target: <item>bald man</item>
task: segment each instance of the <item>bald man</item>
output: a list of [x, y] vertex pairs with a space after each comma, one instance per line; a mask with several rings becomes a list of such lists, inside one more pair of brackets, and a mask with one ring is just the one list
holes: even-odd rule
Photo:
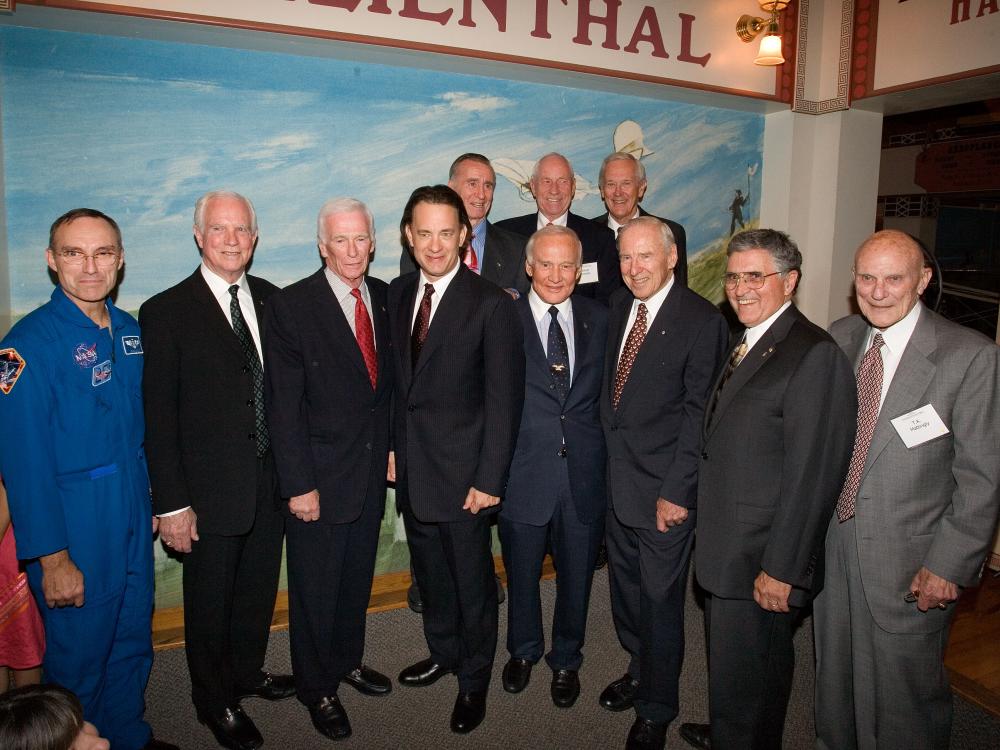
[[918, 243], [900, 231], [881, 231], [868, 238], [856, 253], [853, 274], [860, 313], [835, 322], [829, 331], [853, 363], [858, 377], [858, 430], [848, 475], [827, 535], [825, 584], [815, 603], [817, 747], [825, 750], [949, 748], [952, 701], [942, 661], [955, 602], [963, 589], [978, 583], [1000, 506], [1000, 358], [994, 342], [929, 310], [919, 301], [931, 278]]

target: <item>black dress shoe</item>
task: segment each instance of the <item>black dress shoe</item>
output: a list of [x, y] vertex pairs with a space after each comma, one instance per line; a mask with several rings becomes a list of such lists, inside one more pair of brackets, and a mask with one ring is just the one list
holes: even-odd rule
[[226, 707], [221, 713], [211, 716], [199, 714], [198, 718], [201, 723], [208, 727], [215, 737], [219, 744], [231, 750], [254, 750], [263, 744], [263, 738], [251, 719], [244, 712], [238, 704], [234, 707]]
[[562, 708], [568, 708], [575, 704], [580, 692], [580, 684], [577, 670], [554, 670], [550, 690], [552, 700], [555, 706]]
[[250, 697], [257, 697], [272, 701], [280, 700], [293, 696], [296, 691], [293, 675], [275, 675], [268, 672], [263, 672], [258, 682], [254, 685], [237, 689], [237, 701]]
[[446, 668], [436, 663], [430, 657], [408, 667], [401, 671], [398, 678], [399, 684], [411, 687], [422, 687], [431, 685], [445, 675], [453, 673], [453, 669]]
[[343, 677], [343, 682], [353, 687], [363, 694], [373, 696], [381, 696], [389, 694], [392, 689], [392, 683], [388, 677], [363, 664]]
[[637, 716], [629, 732], [626, 746], [626, 750], [664, 750], [668, 723], [657, 723]]
[[168, 742], [156, 739], [151, 737], [149, 741], [143, 746], [143, 750], [180, 750], [178, 746]]
[[618, 712], [633, 708], [633, 697], [638, 685], [638, 680], [634, 680], [627, 672], [623, 677], [609, 684], [599, 696], [599, 702], [601, 706], [609, 710]]
[[337, 696], [325, 696], [308, 708], [313, 725], [319, 733], [334, 741], [345, 739], [351, 736], [352, 730], [347, 714]]
[[410, 586], [407, 592], [407, 604], [412, 611], [416, 613], [422, 613], [424, 609], [420, 589], [414, 581]]
[[522, 691], [528, 685], [533, 665], [529, 660], [512, 657], [503, 668], [502, 675], [502, 684], [505, 691], [516, 694]]
[[450, 726], [453, 732], [461, 734], [469, 733], [479, 726], [485, 716], [486, 700], [486, 691], [459, 693], [455, 703], [451, 717]]
[[690, 745], [701, 750], [711, 750], [710, 724], [686, 723], [681, 724], [679, 732], [681, 737]]

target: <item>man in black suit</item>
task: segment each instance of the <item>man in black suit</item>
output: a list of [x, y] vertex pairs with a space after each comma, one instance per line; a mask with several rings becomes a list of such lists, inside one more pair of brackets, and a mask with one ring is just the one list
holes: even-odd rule
[[524, 394], [524, 360], [521, 326], [510, 295], [468, 270], [459, 257], [470, 228], [462, 200], [450, 187], [439, 185], [419, 188], [410, 196], [401, 221], [401, 233], [421, 270], [395, 279], [389, 287], [389, 314], [393, 332], [396, 379], [394, 438], [397, 475], [396, 499], [403, 516], [413, 566], [421, 585], [424, 601], [423, 626], [431, 656], [403, 670], [398, 679], [403, 686], [426, 686], [448, 673], [457, 672], [459, 691], [451, 718], [451, 729], [458, 733], [469, 733], [482, 722], [496, 644], [498, 616], [489, 520], [504, 492]]
[[598, 411], [607, 333], [607, 309], [590, 299], [570, 296], [581, 273], [582, 246], [570, 229], [551, 225], [536, 232], [527, 244], [527, 273], [532, 279], [531, 291], [516, 303], [523, 329], [526, 367], [525, 400], [507, 491], [500, 514], [499, 527], [509, 591], [507, 648], [511, 658], [503, 671], [503, 687], [516, 694], [527, 685], [533, 664], [541, 658], [544, 649], [539, 580], [548, 541], [558, 573], [551, 649], [545, 659], [553, 671], [550, 694], [556, 707], [572, 707], [580, 692], [579, 676], [595, 557], [603, 536], [606, 506], [605, 445]]
[[638, 217], [621, 229], [618, 240], [622, 275], [627, 286], [612, 298], [600, 414], [607, 443], [610, 504], [606, 527], [613, 615], [618, 636], [630, 659], [627, 672], [603, 691], [598, 702], [612, 712], [635, 708], [636, 716], [625, 746], [631, 750], [663, 748], [667, 726], [678, 714], [678, 687], [684, 643], [683, 609], [688, 565], [694, 534], [694, 511], [703, 417], [709, 394], [727, 345], [728, 329], [719, 309], [673, 279], [676, 251], [669, 227], [653, 217]]
[[[471, 270], [504, 289], [516, 292], [515, 296], [526, 293], [531, 283], [525, 272], [525, 250], [526, 238], [519, 234], [500, 228], [488, 220], [496, 183], [496, 176], [489, 159], [479, 153], [466, 153], [458, 157], [451, 165], [447, 184], [461, 196], [472, 227], [470, 236], [462, 254], [463, 261]], [[417, 266], [405, 242], [400, 255], [400, 276], [415, 271]]]
[[850, 364], [830, 335], [804, 317], [791, 301], [800, 276], [801, 253], [784, 232], [764, 228], [740, 233], [730, 239], [724, 284], [729, 302], [747, 330], [741, 333], [716, 386], [705, 424], [704, 446], [699, 467], [696, 578], [709, 595], [706, 601], [711, 725], [682, 724], [681, 735], [698, 748], [780, 748], [794, 665], [792, 631], [797, 615], [822, 586], [823, 540], [850, 461], [856, 418], [855, 381]]
[[293, 678], [262, 671], [278, 581], [284, 523], [279, 504], [273, 460], [264, 412], [261, 343], [266, 336], [261, 324], [265, 300], [277, 289], [269, 282], [246, 274], [257, 239], [256, 217], [251, 202], [237, 193], [218, 191], [202, 196], [195, 206], [194, 235], [202, 256], [202, 263], [189, 278], [148, 300], [139, 311], [145, 354], [143, 388], [147, 428], [146, 441], [154, 511], [160, 518], [160, 534], [166, 545], [184, 556], [183, 581], [186, 652], [192, 685], [192, 698], [198, 714], [223, 746], [240, 750], [259, 747], [263, 738], [238, 701], [251, 695], [275, 700], [294, 694]]
[[291, 653], [298, 699], [308, 707], [318, 732], [334, 740], [351, 736], [351, 725], [336, 692], [342, 680], [366, 695], [385, 695], [391, 691], [390, 679], [362, 664], [366, 614], [372, 583], [389, 461], [389, 429], [393, 374], [385, 282], [365, 276], [374, 250], [374, 221], [365, 204], [352, 198], [335, 198], [322, 205], [317, 220], [317, 241], [324, 268], [272, 296], [265, 315], [268, 337], [265, 343], [267, 417], [282, 496], [289, 498], [289, 515], [286, 519]]
[[576, 233], [583, 247], [582, 272], [575, 294], [597, 299], [606, 305], [613, 292], [621, 286], [622, 280], [617, 258], [614, 234], [608, 229], [569, 211], [576, 191], [575, 174], [569, 161], [562, 154], [550, 153], [539, 159], [534, 166], [530, 180], [530, 189], [536, 201], [538, 212], [497, 222], [498, 226], [528, 238], [539, 229], [550, 224], [568, 227]]
[[[616, 236], [622, 226], [638, 216], [652, 216], [639, 206], [647, 188], [646, 170], [641, 161], [629, 153], [613, 152], [603, 159], [599, 174], [598, 184], [601, 195], [608, 211], [592, 220], [603, 226], [607, 226]], [[677, 250], [677, 263], [674, 269], [675, 283], [687, 287], [686, 231], [683, 226], [669, 219], [657, 217], [671, 229]]]

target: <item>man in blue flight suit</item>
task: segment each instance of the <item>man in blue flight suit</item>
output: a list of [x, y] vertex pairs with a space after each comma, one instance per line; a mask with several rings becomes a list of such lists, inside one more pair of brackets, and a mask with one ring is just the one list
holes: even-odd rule
[[137, 321], [108, 300], [124, 262], [120, 230], [112, 219], [93, 209], [75, 209], [58, 218], [51, 227], [46, 257], [59, 282], [49, 302], [23, 318], [0, 343], [0, 416], [6, 439], [0, 442], [0, 472], [6, 485], [20, 558], [26, 561], [29, 580], [44, 619], [46, 635], [45, 678], [69, 688], [80, 698], [86, 719], [96, 725], [116, 750], [175, 747], [153, 739], [144, 718], [144, 691], [152, 663], [151, 620], [153, 599], [152, 516], [143, 442], [144, 430], [141, 387], [143, 352]]

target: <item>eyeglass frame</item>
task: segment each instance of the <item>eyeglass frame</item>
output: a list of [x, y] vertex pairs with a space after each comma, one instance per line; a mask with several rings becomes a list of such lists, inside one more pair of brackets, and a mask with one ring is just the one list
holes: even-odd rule
[[75, 249], [69, 248], [52, 251], [53, 253], [69, 266], [82, 267], [86, 265], [87, 259], [92, 259], [98, 268], [110, 268], [117, 264], [122, 254], [122, 250], [117, 248], [102, 248], [91, 254]]
[[753, 290], [757, 290], [763, 288], [767, 278], [776, 275], [784, 275], [788, 271], [778, 271], [766, 274], [762, 274], [757, 271], [736, 272], [725, 272], [721, 280], [724, 288], [729, 289], [735, 289], [739, 284], [741, 280], [747, 288]]

